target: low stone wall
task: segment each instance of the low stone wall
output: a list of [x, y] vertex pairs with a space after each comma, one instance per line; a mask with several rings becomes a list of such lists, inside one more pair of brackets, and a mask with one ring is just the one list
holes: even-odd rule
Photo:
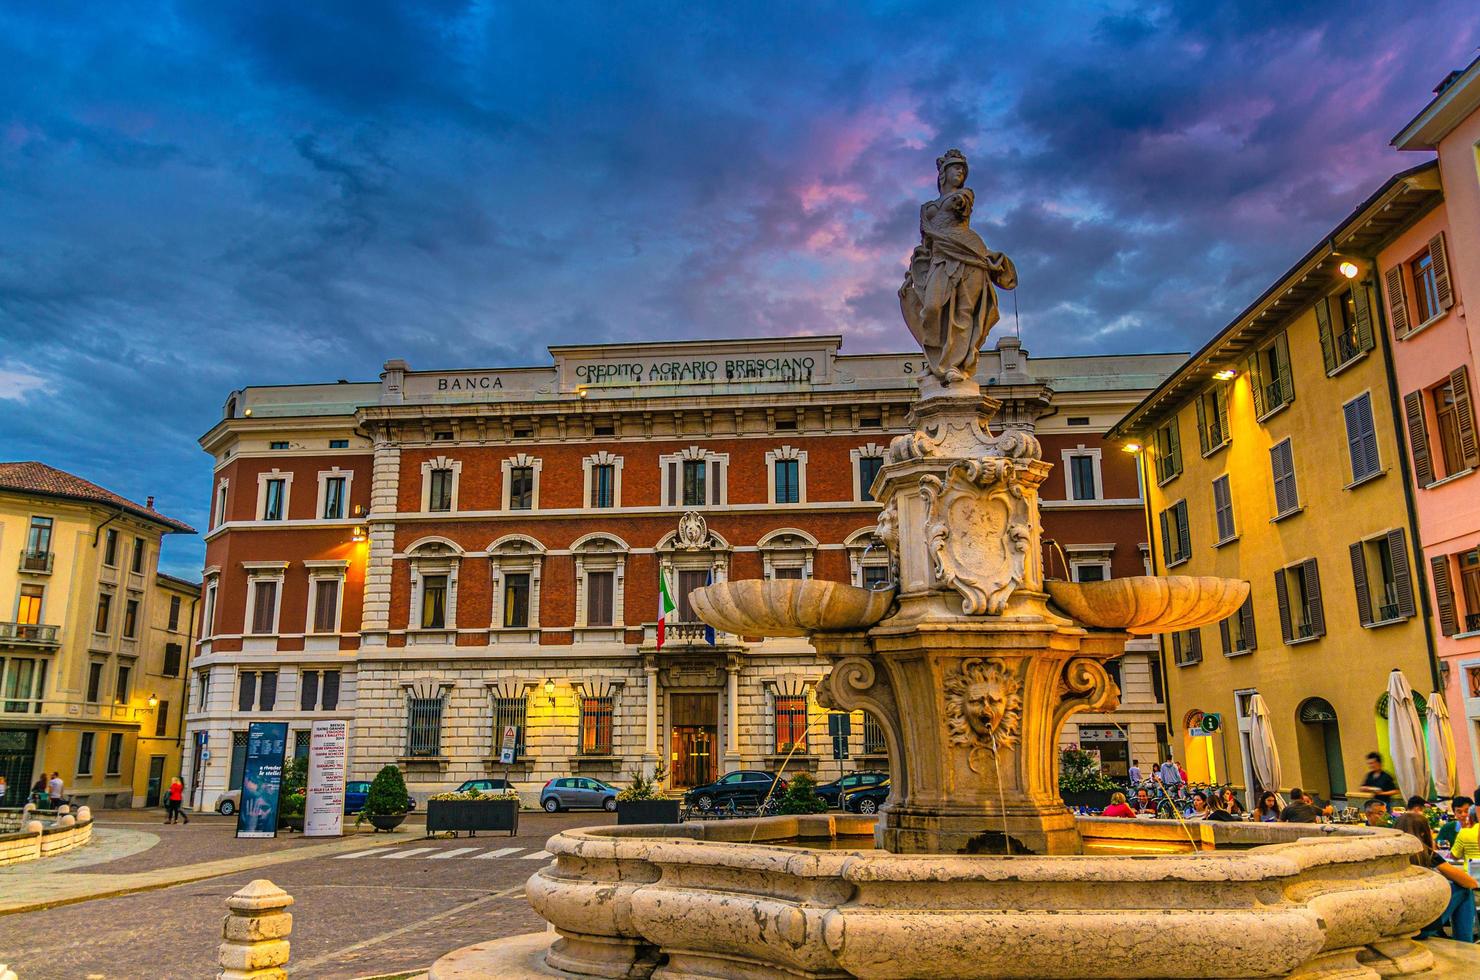
[[49, 826], [36, 833], [19, 832], [0, 834], [0, 866], [8, 865], [50, 856], [84, 845], [90, 841], [92, 832], [92, 820], [85, 820], [70, 826]]

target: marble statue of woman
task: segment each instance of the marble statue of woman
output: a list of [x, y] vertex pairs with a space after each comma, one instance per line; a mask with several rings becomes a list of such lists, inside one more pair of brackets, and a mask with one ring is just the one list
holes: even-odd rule
[[951, 149], [937, 159], [939, 197], [922, 205], [920, 212], [921, 244], [914, 249], [899, 295], [906, 324], [925, 352], [929, 370], [943, 385], [974, 380], [979, 353], [1000, 313], [993, 284], [1011, 290], [1018, 284], [1015, 267], [1005, 254], [989, 250], [979, 235], [969, 227], [975, 194], [965, 186], [969, 165], [959, 149]]

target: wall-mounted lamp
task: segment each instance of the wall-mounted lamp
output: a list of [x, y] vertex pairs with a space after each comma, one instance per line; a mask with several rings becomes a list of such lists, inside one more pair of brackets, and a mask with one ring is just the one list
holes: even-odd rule
[[555, 684], [552, 678], [547, 678], [543, 685], [543, 689], [549, 704], [553, 709], [556, 703], [555, 693], [556, 689]]
[[1238, 374], [1237, 370], [1230, 368], [1225, 368], [1214, 373], [1213, 377], [1217, 380], [1226, 381], [1236, 378]]
[[357, 543], [364, 542], [367, 538], [366, 528], [362, 525], [358, 525], [354, 527], [352, 534], [352, 541]]
[[1123, 452], [1130, 453], [1139, 453], [1143, 448], [1141, 444], [1137, 442], [1128, 442], [1121, 447]]
[[354, 504], [351, 509], [351, 516], [358, 518], [365, 513], [364, 508], [362, 504]]
[[159, 699], [155, 694], [151, 693], [147, 700], [147, 703], [150, 709], [154, 709], [158, 707], [159, 703]]
[[253, 411], [250, 407], [244, 409], [243, 414], [244, 416], [249, 417], [253, 415]]
[[1359, 273], [1359, 267], [1353, 262], [1348, 260], [1340, 263], [1339, 268], [1341, 275], [1348, 279], [1355, 279]]

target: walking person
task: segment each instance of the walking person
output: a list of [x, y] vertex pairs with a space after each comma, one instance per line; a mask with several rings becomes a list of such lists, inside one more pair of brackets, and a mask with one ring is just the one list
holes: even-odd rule
[[188, 825], [189, 821], [188, 816], [182, 809], [184, 788], [180, 776], [175, 776], [168, 788], [166, 798], [166, 824], [173, 824], [178, 821]]
[[1394, 777], [1383, 769], [1383, 757], [1376, 751], [1369, 753], [1366, 758], [1369, 771], [1362, 781], [1363, 788], [1369, 790], [1372, 796], [1387, 804], [1390, 810], [1397, 809], [1396, 805], [1400, 800], [1399, 790]]
[[1128, 779], [1131, 786], [1134, 787], [1140, 784], [1143, 779], [1142, 771], [1137, 760], [1133, 760], [1128, 772]]

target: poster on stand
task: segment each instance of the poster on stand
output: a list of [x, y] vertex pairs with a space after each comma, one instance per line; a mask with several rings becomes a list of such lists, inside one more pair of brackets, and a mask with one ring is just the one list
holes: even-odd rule
[[241, 787], [241, 799], [236, 834], [238, 838], [276, 837], [280, 792], [288, 726], [286, 722], [251, 722], [248, 729], [247, 748]]
[[310, 837], [341, 836], [345, 801], [347, 744], [347, 722], [343, 720], [321, 720], [313, 723], [309, 754], [305, 806], [304, 835]]

